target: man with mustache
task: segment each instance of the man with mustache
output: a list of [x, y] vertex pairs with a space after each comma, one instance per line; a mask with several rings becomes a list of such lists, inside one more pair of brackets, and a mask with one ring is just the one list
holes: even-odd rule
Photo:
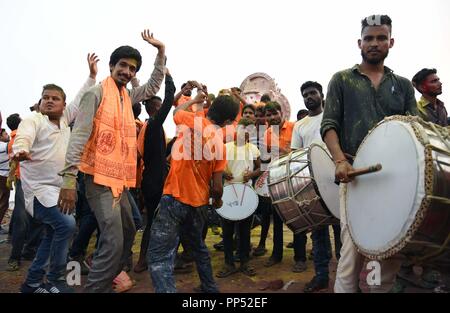
[[424, 120], [443, 126], [447, 126], [447, 112], [444, 103], [436, 97], [442, 94], [442, 84], [439, 77], [437, 75], [437, 70], [425, 68], [416, 73], [412, 80], [414, 86], [422, 95], [421, 99], [417, 103], [419, 114]]
[[137, 161], [136, 128], [132, 110], [132, 103], [137, 103], [150, 98], [158, 92], [164, 76], [165, 44], [154, 38], [148, 29], [141, 33], [142, 39], [158, 49], [153, 72], [147, 83], [131, 90], [126, 89], [127, 85], [140, 69], [143, 60], [139, 51], [129, 46], [121, 46], [112, 53], [109, 64], [111, 75], [100, 84], [87, 91], [80, 102], [80, 113], [75, 122], [67, 150], [65, 167], [60, 173], [63, 177], [63, 182], [58, 203], [64, 212], [71, 212], [75, 208], [76, 194], [76, 177], [79, 170], [85, 174], [86, 198], [96, 217], [100, 231], [99, 241], [85, 287], [85, 292], [95, 293], [100, 292], [106, 293], [113, 292], [113, 280], [121, 271], [129, 255], [136, 232], [126, 188], [136, 187], [136, 167]]
[[[354, 169], [347, 155], [355, 155], [358, 148], [368, 131], [387, 116], [399, 114], [404, 115], [417, 113], [413, 87], [410, 81], [393, 73], [393, 71], [384, 65], [384, 61], [394, 44], [394, 40], [391, 36], [392, 28], [392, 21], [388, 15], [373, 15], [362, 20], [361, 37], [358, 42], [362, 57], [362, 62], [352, 68], [338, 72], [334, 75], [329, 83], [324, 113], [321, 128], [321, 135], [329, 150], [336, 164], [335, 176], [341, 183], [340, 195], [341, 233], [342, 244], [341, 255], [336, 273], [335, 292], [358, 292], [359, 276], [364, 264], [364, 256], [358, 253], [351, 239], [346, 221], [345, 204], [346, 183], [352, 180], [347, 174]], [[381, 285], [372, 287], [371, 292], [388, 292], [392, 287], [395, 281], [396, 274], [400, 268], [401, 260], [391, 258], [381, 262]]]
[[[322, 87], [319, 83], [311, 81], [306, 81], [300, 88], [305, 105], [308, 110], [308, 115], [295, 124], [292, 137], [291, 144], [291, 149], [299, 149], [309, 147], [312, 143], [324, 145], [320, 133], [320, 127], [323, 116], [323, 109], [324, 97]], [[327, 225], [312, 231], [311, 236], [313, 243], [313, 255], [315, 275], [311, 281], [305, 285], [304, 292], [313, 292], [328, 288], [329, 280], [329, 263], [331, 256], [331, 246], [329, 234], [329, 226]], [[337, 225], [333, 225], [335, 241], [335, 247], [337, 258], [339, 258], [339, 252], [341, 244], [340, 239], [340, 227]], [[297, 235], [303, 239], [300, 241], [306, 243], [306, 231]]]

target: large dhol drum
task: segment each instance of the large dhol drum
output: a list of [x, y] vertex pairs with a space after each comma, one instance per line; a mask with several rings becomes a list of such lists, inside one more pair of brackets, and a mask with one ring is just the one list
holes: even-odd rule
[[294, 233], [313, 230], [320, 226], [339, 223], [339, 187], [334, 182], [335, 165], [328, 153], [320, 146], [315, 144], [308, 148], [297, 150], [272, 162], [269, 167], [270, 173], [268, 179], [269, 191], [271, 199], [281, 218]]
[[424, 121], [417, 117], [393, 116], [385, 119], [369, 132], [359, 147], [353, 166], [357, 168], [380, 162], [383, 168], [380, 172], [359, 177], [347, 185], [346, 204], [346, 217], [351, 237], [358, 250], [370, 259], [385, 259], [400, 252], [410, 260], [419, 263], [430, 262], [450, 252], [450, 130]]
[[259, 201], [258, 196], [251, 186], [247, 184], [239, 183], [233, 183], [224, 187], [222, 199], [223, 203], [222, 207], [216, 210], [219, 215], [228, 220], [235, 221], [243, 220], [247, 218], [254, 213], [257, 208]]

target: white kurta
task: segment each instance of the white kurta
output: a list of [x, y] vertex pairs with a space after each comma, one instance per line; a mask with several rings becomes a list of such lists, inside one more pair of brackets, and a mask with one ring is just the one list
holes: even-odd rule
[[21, 162], [20, 166], [22, 187], [24, 192], [25, 208], [33, 217], [33, 205], [34, 197], [36, 197], [40, 203], [46, 207], [52, 207], [57, 205], [62, 179], [58, 174], [64, 167], [66, 152], [70, 136], [70, 129], [69, 124], [74, 120], [78, 113], [78, 107], [82, 96], [89, 88], [95, 84], [95, 80], [89, 78], [83, 86], [73, 101], [66, 107], [60, 120], [60, 127], [50, 122], [48, 116], [35, 112], [30, 116], [22, 120], [18, 128], [16, 138], [12, 148], [14, 154], [23, 151], [29, 152], [32, 160]]

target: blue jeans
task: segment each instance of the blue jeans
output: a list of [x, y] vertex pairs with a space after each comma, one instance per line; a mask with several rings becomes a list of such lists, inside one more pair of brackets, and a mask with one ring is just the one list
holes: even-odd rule
[[133, 221], [134, 221], [136, 230], [141, 229], [143, 226], [143, 220], [136, 200], [132, 193], [127, 189], [125, 191], [128, 196], [128, 199], [132, 209]]
[[28, 272], [26, 280], [26, 284], [30, 286], [36, 286], [42, 283], [48, 265], [47, 281], [51, 282], [56, 282], [61, 280], [65, 280], [65, 275], [69, 242], [75, 231], [75, 220], [73, 216], [62, 214], [57, 206], [46, 208], [34, 197], [34, 218], [46, 225], [46, 235], [42, 240], [37, 252], [36, 256]]
[[202, 233], [204, 220], [201, 215], [201, 211], [202, 207], [195, 208], [180, 202], [170, 196], [164, 195], [160, 201], [160, 209], [154, 220], [151, 228], [150, 241], [148, 251], [148, 257], [149, 269], [155, 292], [160, 293], [176, 293], [176, 289], [173, 271], [174, 267], [174, 262], [180, 236], [184, 236], [185, 240], [190, 242], [190, 246], [194, 258], [201, 283], [201, 289], [205, 292], [209, 292], [213, 293], [218, 292], [218, 288], [213, 276], [210, 256], [206, 245], [202, 237]]
[[22, 252], [29, 255], [34, 255], [39, 245], [45, 228], [44, 225], [35, 219], [26, 211], [25, 207], [24, 196], [19, 178], [16, 182], [15, 199], [15, 203], [13, 213], [11, 218], [14, 224], [14, 227], [12, 233], [12, 248], [10, 258], [10, 260], [21, 261]]
[[325, 280], [329, 280], [329, 263], [331, 256], [330, 250], [331, 246], [329, 234], [329, 227], [328, 225], [313, 231], [311, 235], [313, 247], [313, 259], [316, 275], [320, 279]]

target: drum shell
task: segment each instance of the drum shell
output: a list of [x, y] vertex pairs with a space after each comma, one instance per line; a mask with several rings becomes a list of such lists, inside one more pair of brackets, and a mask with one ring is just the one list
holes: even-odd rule
[[[436, 263], [440, 265], [444, 264], [450, 267], [450, 242], [443, 246], [450, 232], [450, 205], [433, 199], [424, 199], [422, 206], [427, 206], [425, 213], [421, 216], [420, 211], [416, 219], [417, 229], [408, 241], [401, 253], [409, 259], [419, 259], [437, 253], [442, 249], [448, 251], [425, 262], [430, 263]], [[429, 183], [430, 189], [429, 191], [433, 196], [450, 199], [450, 156], [440, 151], [437, 151], [430, 148], [427, 152], [429, 155], [426, 166], [427, 177], [431, 178]], [[444, 150], [448, 149], [433, 130], [422, 124], [418, 127], [422, 130], [421, 134], [425, 142], [430, 145]]]
[[294, 233], [298, 233], [306, 231], [310, 231], [324, 225], [335, 224], [339, 222], [328, 210], [321, 199], [310, 172], [308, 157], [309, 148], [299, 150], [284, 157], [275, 162], [270, 165], [270, 174], [268, 178], [269, 192], [274, 206], [283, 221]]

